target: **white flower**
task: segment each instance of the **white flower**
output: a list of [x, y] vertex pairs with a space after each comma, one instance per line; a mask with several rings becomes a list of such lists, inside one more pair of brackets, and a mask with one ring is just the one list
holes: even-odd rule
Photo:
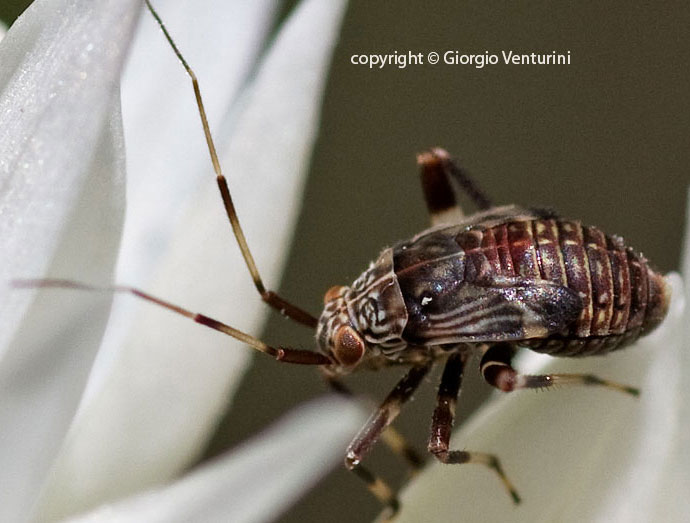
[[[266, 468], [291, 455], [273, 456], [268, 464], [252, 447], [181, 480], [168, 491], [160, 485], [175, 479], [198, 454], [244, 369], [251, 350], [228, 338], [129, 297], [118, 298], [109, 321], [111, 297], [103, 294], [12, 289], [6, 285], [13, 278], [55, 276], [102, 284], [116, 281], [142, 287], [171, 301], [224, 320], [248, 332], [257, 333], [265, 306], [260, 302], [239, 253], [220, 202], [188, 78], [147, 12], [136, 26], [141, 3], [134, 0], [45, 0], [34, 3], [11, 29], [0, 48], [0, 281], [0, 521], [56, 520], [132, 494], [138, 495], [93, 515], [149, 522], [154, 513], [165, 519], [265, 518], [274, 515], [339, 457], [338, 453], [356, 427], [357, 411], [341, 404], [317, 405], [281, 426], [282, 434], [296, 431], [314, 452], [297, 463], [286, 463], [268, 485]], [[161, 14], [199, 78], [219, 151], [253, 253], [267, 282], [276, 282], [294, 219], [317, 122], [321, 89], [345, 3], [306, 1], [287, 21], [264, 57], [261, 53], [278, 6], [276, 1], [208, 2], [161, 4]], [[122, 84], [124, 145], [119, 108], [119, 74], [135, 30], [137, 35]], [[268, 493], [282, 491], [272, 506], [259, 497], [258, 480]], [[326, 433], [310, 441], [298, 433], [303, 426]], [[240, 476], [243, 489], [228, 489]], [[127, 198], [122, 247], [119, 242]], [[257, 503], [267, 512], [251, 513]]]
[[[121, 282], [136, 285], [191, 309], [205, 312], [255, 334], [264, 312], [240, 256], [220, 204], [188, 79], [147, 12], [136, 29], [139, 0], [44, 0], [33, 5], [0, 46], [0, 332], [0, 521], [59, 519], [145, 521], [253, 521], [273, 518], [339, 458], [360, 420], [359, 411], [343, 401], [327, 400], [305, 407], [257, 439], [215, 463], [181, 477], [181, 472], [198, 454], [244, 370], [250, 348], [130, 297], [118, 298], [110, 315], [110, 295], [11, 289], [4, 284], [16, 277], [64, 276], [95, 283]], [[588, 370], [643, 388], [639, 401], [600, 389], [565, 388], [544, 394], [516, 393], [499, 397], [456, 434], [454, 447], [498, 453], [524, 501], [514, 508], [495, 476], [482, 467], [433, 465], [404, 493], [400, 521], [682, 521], [688, 511], [690, 414], [684, 385], [690, 366], [688, 294], [678, 276], [672, 276], [674, 299], [666, 324], [635, 347], [603, 359], [559, 360], [547, 363], [530, 352], [518, 366], [532, 372]], [[287, 23], [265, 57], [261, 54], [278, 4], [272, 0], [215, 3], [209, 0], [158, 6], [173, 35], [200, 78], [211, 124], [249, 242], [266, 282], [276, 283], [296, 209], [315, 128], [325, 71], [344, 3], [307, 1]], [[135, 30], [137, 35], [122, 84], [124, 137], [119, 114], [119, 75]], [[690, 254], [686, 254], [683, 277], [690, 278]]]
[[500, 457], [505, 471], [522, 497], [522, 503], [515, 507], [496, 477], [484, 467], [473, 465], [451, 466], [434, 463], [403, 492], [400, 522], [492, 521], [549, 522], [686, 522], [690, 509], [690, 398], [687, 384], [690, 378], [690, 286], [683, 283], [690, 279], [690, 216], [689, 212], [682, 269], [683, 279], [677, 274], [669, 275], [673, 296], [667, 319], [658, 329], [628, 349], [601, 358], [567, 359], [547, 358], [528, 351], [515, 367], [529, 373], [566, 372], [588, 372], [640, 387], [642, 392], [638, 399], [604, 389], [575, 387], [541, 393], [523, 392], [499, 394], [454, 435], [450, 447], [495, 453]]

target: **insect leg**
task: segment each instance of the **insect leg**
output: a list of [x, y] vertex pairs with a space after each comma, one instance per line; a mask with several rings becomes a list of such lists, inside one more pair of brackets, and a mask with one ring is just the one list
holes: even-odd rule
[[[396, 454], [402, 457], [411, 468], [413, 474], [417, 473], [423, 466], [425, 461], [421, 454], [413, 447], [395, 427], [389, 425], [383, 432], [381, 436], [384, 443]], [[340, 380], [323, 372], [324, 378], [330, 387], [337, 393], [352, 399], [357, 400], [373, 408], [373, 403], [369, 398], [356, 395], [355, 393]]]
[[535, 388], [540, 389], [558, 385], [594, 385], [603, 386], [635, 396], [639, 396], [639, 389], [624, 385], [616, 382], [605, 380], [590, 374], [565, 374], [527, 375], [521, 374], [512, 368], [511, 361], [516, 349], [511, 344], [505, 343], [499, 343], [490, 347], [484, 354], [481, 360], [480, 367], [484, 379], [491, 385], [505, 392], [509, 392], [518, 389]]
[[449, 450], [450, 439], [454, 419], [455, 407], [461, 383], [465, 356], [456, 353], [450, 356], [444, 369], [437, 398], [437, 405], [433, 413], [430, 439], [428, 445], [428, 449], [440, 462], [448, 464], [477, 463], [485, 465], [496, 472], [511, 496], [515, 503], [519, 503], [521, 498], [505, 474], [497, 457], [491, 454], [469, 451]]
[[384, 431], [397, 416], [402, 406], [412, 395], [430, 369], [433, 362], [429, 361], [421, 365], [413, 366], [399, 382], [378, 408], [370, 417], [362, 428], [349, 445], [346, 453], [345, 462], [346, 467], [367, 483], [368, 490], [390, 509], [392, 517], [399, 509], [399, 503], [396, 493], [382, 480], [361, 466], [361, 461], [372, 448]]
[[178, 314], [186, 317], [200, 324], [223, 333], [245, 343], [255, 349], [274, 357], [278, 361], [289, 363], [312, 365], [328, 365], [333, 363], [327, 356], [320, 353], [304, 350], [281, 347], [273, 347], [252, 336], [223, 323], [202, 314], [192, 312], [164, 300], [160, 299], [133, 287], [121, 286], [93, 286], [70, 280], [58, 279], [41, 279], [39, 280], [15, 280], [11, 283], [16, 287], [31, 288], [59, 288], [98, 292], [128, 293], [167, 309]]
[[481, 210], [491, 208], [491, 202], [466, 171], [458, 166], [444, 149], [435, 148], [417, 155], [417, 162], [421, 169], [422, 186], [427, 206], [431, 216], [432, 224], [447, 223], [453, 223], [463, 218], [463, 213], [457, 200], [458, 190], [463, 190]]
[[284, 299], [274, 292], [265, 288], [257, 267], [249, 248], [238, 218], [226, 179], [222, 172], [219, 160], [211, 133], [201, 95], [199, 84], [195, 74], [182, 55], [166, 28], [160, 17], [151, 4], [149, 0], [145, 3], [163, 32], [166, 39], [183, 66], [191, 80], [204, 133], [216, 178], [226, 212], [228, 218], [240, 249], [255, 286], [263, 301], [287, 317], [310, 328], [316, 328], [318, 320], [307, 312]]

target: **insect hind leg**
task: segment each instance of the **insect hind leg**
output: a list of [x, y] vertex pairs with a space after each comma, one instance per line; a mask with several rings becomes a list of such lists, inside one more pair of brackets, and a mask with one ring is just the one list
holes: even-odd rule
[[480, 370], [486, 382], [498, 389], [505, 392], [521, 389], [543, 389], [558, 385], [594, 385], [606, 387], [635, 396], [639, 396], [639, 389], [615, 382], [603, 379], [591, 374], [562, 374], [528, 375], [518, 373], [510, 364], [516, 349], [509, 343], [498, 343], [488, 348], [481, 359]]
[[489, 209], [492, 205], [490, 200], [466, 171], [457, 165], [448, 152], [440, 148], [435, 148], [417, 155], [417, 161], [421, 171], [421, 181], [426, 203], [433, 225], [444, 223], [455, 223], [463, 218], [463, 213], [458, 200], [460, 190], [466, 193], [480, 210]]

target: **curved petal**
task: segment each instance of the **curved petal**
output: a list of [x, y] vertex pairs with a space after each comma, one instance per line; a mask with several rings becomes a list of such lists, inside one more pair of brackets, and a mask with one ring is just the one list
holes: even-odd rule
[[[125, 298], [132, 305], [134, 322], [118, 352], [106, 366], [106, 377], [85, 406], [52, 479], [43, 512], [52, 516], [68, 514], [170, 479], [196, 457], [223, 409], [251, 352], [242, 344], [157, 308]], [[276, 283], [296, 213], [305, 172], [317, 126], [321, 93], [330, 55], [338, 30], [344, 2], [306, 2], [285, 24], [267, 54], [236, 118], [231, 102], [217, 142], [242, 222], [265, 281]], [[257, 295], [226, 220], [206, 152], [192, 152], [202, 160], [189, 172], [173, 169], [140, 174], [157, 176], [157, 181], [146, 182], [153, 192], [180, 177], [194, 176], [198, 189], [187, 184], [182, 192], [192, 200], [178, 219], [163, 216], [172, 232], [164, 243], [152, 280], [137, 284], [180, 305], [212, 315], [248, 332], [256, 332], [266, 308]], [[180, 134], [194, 133], [196, 143], [202, 138], [196, 114], [193, 121], [179, 127]], [[195, 27], [209, 39], [214, 41], [209, 28]], [[161, 244], [158, 232], [144, 236]], [[183, 103], [194, 103], [190, 87]], [[188, 85], [178, 63], [179, 80]], [[208, 82], [200, 75], [203, 93]]]
[[3, 475], [0, 519], [7, 522], [26, 519], [77, 408], [102, 335], [110, 304], [110, 297], [10, 289], [9, 280], [22, 277], [63, 276], [82, 274], [95, 281], [110, 282], [121, 230], [124, 201], [124, 156], [117, 82], [138, 11], [136, 1], [117, 3], [71, 0], [34, 3], [15, 23], [0, 45], [0, 263], [0, 469]]
[[227, 455], [190, 473], [182, 479], [164, 488], [153, 490], [102, 508], [71, 521], [80, 522], [114, 520], [121, 522], [140, 522], [155, 523], [231, 521], [237, 523], [273, 520], [322, 476], [340, 461], [333, 448], [340, 448], [345, 445], [358, 425], [366, 419], [363, 412], [353, 403], [340, 398], [331, 397], [314, 401], [299, 408], [277, 422], [256, 438]]

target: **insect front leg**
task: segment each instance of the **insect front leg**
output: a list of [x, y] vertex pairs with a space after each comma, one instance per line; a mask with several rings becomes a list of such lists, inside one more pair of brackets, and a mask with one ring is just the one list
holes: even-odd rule
[[[423, 468], [425, 461], [421, 454], [415, 449], [397, 429], [389, 425], [383, 432], [381, 436], [382, 440], [392, 451], [403, 459], [411, 469], [412, 476]], [[340, 380], [322, 371], [323, 377], [334, 392], [360, 402], [369, 407], [374, 408], [374, 404], [370, 398], [357, 395]]]
[[504, 392], [520, 389], [536, 388], [540, 389], [558, 385], [592, 385], [603, 386], [635, 396], [639, 396], [639, 389], [608, 380], [603, 379], [591, 374], [564, 374], [526, 375], [518, 373], [511, 365], [511, 361], [517, 349], [510, 343], [499, 343], [489, 347], [484, 354], [480, 363], [481, 372], [486, 382]]
[[408, 401], [430, 369], [433, 362], [429, 361], [424, 364], [413, 366], [399, 382], [378, 408], [370, 417], [348, 447], [345, 459], [345, 465], [366, 483], [369, 491], [391, 510], [390, 518], [397, 512], [400, 506], [397, 494], [389, 485], [368, 470], [361, 466], [361, 460], [368, 454], [384, 431], [394, 420], [398, 415], [403, 404]]
[[437, 405], [433, 413], [430, 439], [428, 445], [428, 449], [440, 462], [448, 464], [476, 463], [485, 465], [496, 472], [515, 503], [519, 503], [521, 498], [505, 474], [497, 457], [491, 454], [469, 451], [450, 450], [450, 440], [455, 413], [455, 406], [460, 389], [464, 365], [466, 357], [457, 353], [450, 356], [444, 369], [437, 398]]

